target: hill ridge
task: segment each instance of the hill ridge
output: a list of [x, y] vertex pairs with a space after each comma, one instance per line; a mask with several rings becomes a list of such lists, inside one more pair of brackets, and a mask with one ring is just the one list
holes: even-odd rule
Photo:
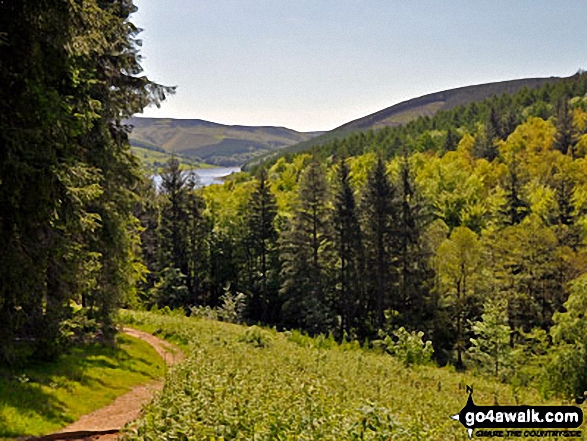
[[239, 166], [264, 154], [319, 136], [323, 132], [299, 132], [286, 127], [274, 126], [262, 126], [228, 125], [195, 118], [191, 119], [143, 117], [136, 116], [126, 121], [132, 128], [129, 138], [132, 146], [181, 155], [200, 162], [222, 166]]
[[[310, 149], [315, 146], [345, 137], [354, 132], [380, 129], [386, 127], [403, 125], [422, 116], [432, 116], [442, 110], [450, 110], [460, 105], [465, 105], [505, 93], [512, 94], [526, 87], [530, 89], [536, 89], [547, 83], [554, 83], [572, 77], [561, 77], [552, 76], [544, 77], [525, 78], [470, 85], [434, 92], [400, 102], [357, 119], [350, 121], [320, 135], [285, 148], [279, 153], [294, 153]], [[265, 159], [269, 159], [275, 155], [269, 154]]]

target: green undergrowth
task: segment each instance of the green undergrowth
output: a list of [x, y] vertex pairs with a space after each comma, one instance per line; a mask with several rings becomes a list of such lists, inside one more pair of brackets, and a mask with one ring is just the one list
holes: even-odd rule
[[0, 371], [0, 439], [8, 439], [21, 436], [39, 436], [57, 431], [77, 420], [81, 416], [107, 405], [120, 395], [127, 392], [134, 386], [163, 376], [165, 368], [162, 359], [150, 345], [142, 340], [121, 334], [117, 338], [117, 348], [112, 348], [94, 345], [73, 349], [70, 354], [62, 355], [56, 362], [40, 364], [22, 369]]
[[475, 403], [479, 405], [508, 404], [561, 404], [553, 401], [546, 402], [532, 389], [516, 388], [486, 377], [457, 373], [451, 367], [416, 366], [407, 368], [392, 356], [363, 349], [356, 343], [339, 346], [331, 338], [311, 338], [295, 332], [280, 333], [270, 329], [242, 326], [205, 319], [140, 312], [128, 312], [123, 315], [125, 322], [183, 346], [187, 356], [185, 361], [169, 372], [163, 392], [146, 410], [143, 416], [126, 435], [127, 440], [421, 440], [468, 440], [464, 427], [448, 417], [462, 410], [466, 402], [466, 385], [473, 385]]

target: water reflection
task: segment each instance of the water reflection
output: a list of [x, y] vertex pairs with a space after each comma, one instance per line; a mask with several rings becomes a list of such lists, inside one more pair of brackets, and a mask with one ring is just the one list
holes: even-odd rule
[[[192, 175], [196, 183], [196, 189], [214, 184], [222, 184], [222, 178], [228, 176], [233, 173], [239, 172], [241, 171], [239, 167], [215, 167], [215, 168], [191, 170], [182, 172], [183, 176]], [[152, 177], [157, 188], [159, 188], [162, 180], [160, 175], [153, 175]]]

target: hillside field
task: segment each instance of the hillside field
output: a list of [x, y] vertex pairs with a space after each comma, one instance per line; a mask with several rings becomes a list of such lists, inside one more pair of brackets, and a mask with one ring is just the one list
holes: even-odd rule
[[[161, 396], [145, 409], [144, 415], [126, 436], [126, 440], [294, 440], [464, 440], [468, 437], [463, 426], [448, 417], [459, 412], [466, 402], [466, 385], [473, 385], [476, 405], [509, 404], [546, 404], [534, 390], [513, 387], [485, 377], [455, 373], [453, 368], [439, 368], [431, 366], [406, 367], [391, 356], [360, 348], [356, 342], [339, 346], [330, 338], [319, 337], [314, 339], [295, 332], [282, 333], [257, 327], [248, 327], [204, 319], [140, 312], [124, 312], [125, 322], [183, 346], [188, 354], [187, 360], [168, 374], [166, 386]], [[561, 404], [555, 400], [549, 404]]]
[[[143, 169], [151, 173], [160, 173], [162, 169], [171, 158], [171, 154], [136, 146], [131, 147], [131, 151], [139, 160]], [[181, 169], [186, 170], [208, 168], [212, 168], [215, 166], [200, 162], [176, 154], [176, 158], [179, 160]]]

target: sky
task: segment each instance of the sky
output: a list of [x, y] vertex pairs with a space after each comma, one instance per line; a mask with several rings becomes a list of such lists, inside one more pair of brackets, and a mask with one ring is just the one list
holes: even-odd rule
[[161, 108], [149, 107], [139, 116], [202, 119], [224, 124], [282, 126], [301, 131], [325, 131], [405, 100], [429, 93], [468, 85], [530, 77], [567, 76], [587, 67], [587, 1], [582, 0], [358, 0], [134, 0], [139, 9], [131, 19], [141, 29], [143, 67], [147, 76], [158, 83], [177, 87], [177, 93], [161, 104]]

